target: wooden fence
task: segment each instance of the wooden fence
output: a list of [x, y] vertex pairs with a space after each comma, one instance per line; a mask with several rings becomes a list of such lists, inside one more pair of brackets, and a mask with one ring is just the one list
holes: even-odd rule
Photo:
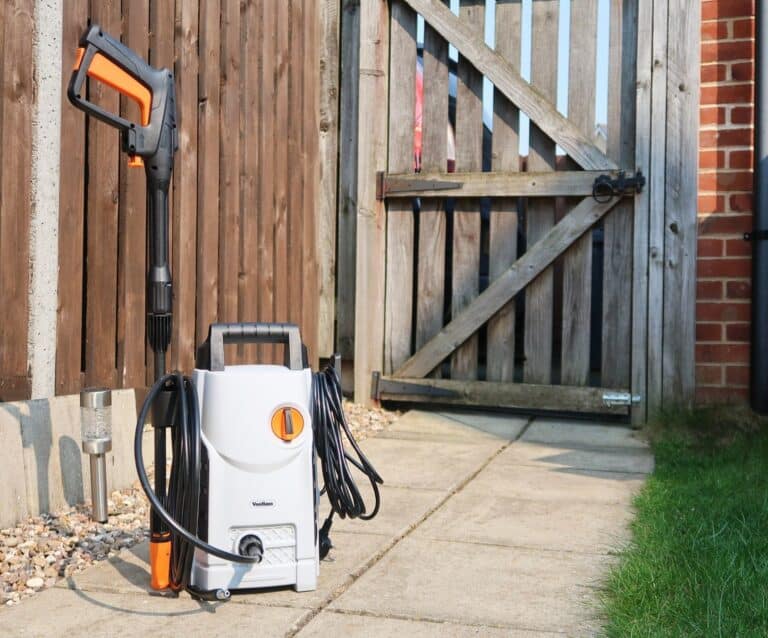
[[0, 98], [0, 145], [3, 149], [0, 165], [0, 289], [3, 299], [3, 318], [0, 324], [0, 399], [13, 399], [27, 396], [30, 390], [28, 374], [28, 288], [30, 276], [29, 261], [29, 225], [31, 213], [31, 185], [32, 125], [34, 92], [33, 79], [33, 59], [34, 2], [30, 0], [16, 0], [0, 2], [0, 77], [3, 83]]
[[[77, 39], [90, 18], [154, 64], [175, 70], [180, 137], [172, 187], [171, 266], [174, 279], [174, 322], [169, 365], [186, 371], [193, 367], [195, 350], [213, 321], [292, 321], [300, 324], [312, 358], [316, 357], [318, 292], [316, 248], [316, 202], [318, 195], [318, 3], [311, 0], [274, 1], [182, 0], [64, 0], [64, 69], [72, 68]], [[62, 111], [62, 145], [59, 302], [56, 372], [57, 393], [76, 392], [82, 385], [102, 384], [112, 387], [142, 387], [151, 380], [151, 356], [145, 350], [145, 290], [146, 214], [143, 172], [127, 168], [116, 130], [86, 118], [63, 100]], [[90, 99], [136, 119], [133, 107], [113, 92], [92, 84]], [[273, 348], [251, 346], [232, 353], [232, 360], [272, 360]]]

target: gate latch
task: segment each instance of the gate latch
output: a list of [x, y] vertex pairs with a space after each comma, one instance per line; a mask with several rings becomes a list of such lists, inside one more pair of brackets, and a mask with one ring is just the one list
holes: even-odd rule
[[622, 197], [628, 194], [636, 194], [641, 192], [646, 183], [646, 179], [639, 169], [633, 177], [628, 177], [625, 171], [620, 171], [615, 179], [608, 175], [601, 175], [595, 179], [592, 192], [593, 198], [599, 203], [608, 203], [614, 197]]
[[641, 399], [641, 395], [633, 395], [629, 392], [607, 392], [602, 395], [603, 404], [607, 407], [630, 406], [633, 404], [639, 403]]

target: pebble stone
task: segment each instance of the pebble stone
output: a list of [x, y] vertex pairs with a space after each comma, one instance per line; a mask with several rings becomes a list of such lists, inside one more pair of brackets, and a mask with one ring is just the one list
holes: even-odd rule
[[[108, 501], [108, 521], [103, 524], [90, 520], [90, 505], [81, 505], [62, 511], [29, 518], [10, 528], [0, 529], [0, 605], [7, 607], [14, 606], [24, 599], [55, 585], [57, 581], [82, 571], [94, 564], [147, 539], [149, 535], [149, 505], [137, 480], [130, 488], [111, 492]], [[401, 413], [377, 408], [368, 408], [344, 400], [344, 408], [351, 431], [358, 441], [374, 436], [392, 423]]]

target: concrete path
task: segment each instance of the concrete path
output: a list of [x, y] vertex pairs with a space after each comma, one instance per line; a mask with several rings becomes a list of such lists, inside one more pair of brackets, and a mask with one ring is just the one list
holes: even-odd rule
[[611, 561], [611, 551], [626, 542], [631, 499], [654, 464], [648, 449], [627, 428], [572, 421], [451, 413], [440, 414], [411, 411], [379, 437], [365, 441], [363, 447], [385, 480], [382, 512], [371, 523], [337, 520], [331, 534], [335, 548], [322, 564], [318, 591], [298, 594], [288, 589], [236, 596], [227, 604], [196, 603], [185, 594], [176, 600], [148, 591], [147, 545], [138, 546], [12, 608], [0, 610], [0, 636], [172, 636], [279, 637], [360, 636], [385, 638], [456, 636], [591, 636], [598, 632], [596, 590]]

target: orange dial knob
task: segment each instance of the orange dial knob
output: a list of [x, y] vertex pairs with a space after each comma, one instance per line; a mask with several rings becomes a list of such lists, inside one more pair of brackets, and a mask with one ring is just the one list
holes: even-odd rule
[[299, 436], [303, 430], [304, 426], [304, 418], [296, 408], [286, 406], [278, 409], [273, 415], [271, 421], [271, 427], [274, 434], [283, 441], [289, 442]]

